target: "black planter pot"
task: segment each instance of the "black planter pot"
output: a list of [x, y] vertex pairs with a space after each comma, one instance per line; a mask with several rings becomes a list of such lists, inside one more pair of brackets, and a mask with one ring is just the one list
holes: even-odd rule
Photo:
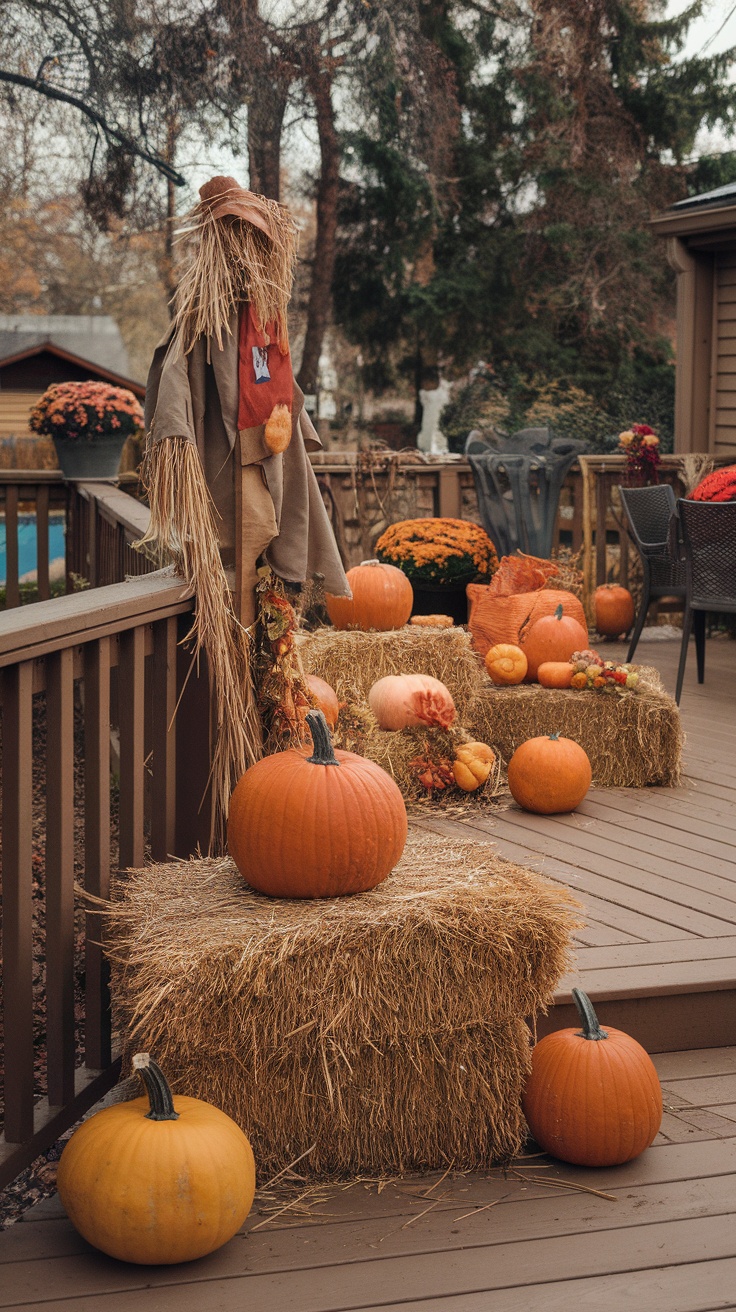
[[468, 619], [468, 603], [465, 583], [427, 583], [411, 580], [414, 594], [414, 602], [413, 613], [421, 615], [442, 614], [451, 616], [457, 625], [466, 624]]
[[54, 444], [59, 465], [65, 478], [71, 480], [116, 478], [123, 448], [126, 438], [115, 433], [111, 433], [91, 441], [79, 441], [54, 438]]

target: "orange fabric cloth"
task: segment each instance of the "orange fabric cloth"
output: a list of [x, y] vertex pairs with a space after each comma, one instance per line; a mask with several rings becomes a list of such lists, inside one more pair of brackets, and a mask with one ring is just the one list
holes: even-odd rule
[[281, 351], [276, 340], [275, 324], [266, 325], [265, 333], [259, 329], [252, 314], [251, 305], [245, 304], [240, 315], [238, 365], [239, 400], [238, 405], [238, 430], [254, 428], [265, 423], [276, 405], [285, 405], [291, 413], [293, 392], [293, 377], [290, 353]]
[[513, 556], [503, 556], [489, 586], [490, 596], [511, 596], [535, 591], [544, 587], [548, 579], [559, 573], [557, 565], [552, 561], [520, 553]]
[[483, 657], [491, 646], [501, 643], [519, 644], [521, 633], [542, 616], [554, 614], [558, 605], [562, 605], [563, 613], [577, 620], [587, 630], [587, 623], [581, 603], [576, 596], [568, 591], [544, 588], [511, 596], [493, 595], [492, 586], [469, 584], [466, 590], [471, 604], [469, 623], [473, 647]]

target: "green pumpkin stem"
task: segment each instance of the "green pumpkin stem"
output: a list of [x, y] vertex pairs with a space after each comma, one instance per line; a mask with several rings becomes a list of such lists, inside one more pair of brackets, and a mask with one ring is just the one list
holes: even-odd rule
[[573, 987], [572, 996], [581, 1021], [581, 1027], [580, 1036], [586, 1039], [596, 1041], [608, 1038], [608, 1032], [602, 1029], [592, 1004], [586, 993], [579, 989]]
[[169, 1085], [162, 1071], [156, 1062], [146, 1053], [138, 1053], [133, 1056], [132, 1063], [133, 1067], [141, 1077], [149, 1098], [150, 1110], [146, 1115], [147, 1119], [158, 1121], [167, 1121], [179, 1119], [179, 1115], [174, 1109], [173, 1098]]
[[326, 766], [336, 766], [340, 765], [334, 753], [330, 731], [325, 717], [322, 711], [314, 710], [307, 713], [306, 720], [313, 739], [313, 754], [307, 759], [311, 763]]
[[563, 618], [563, 606], [561, 602], [557, 607], [554, 613], [554, 618], [559, 621]]

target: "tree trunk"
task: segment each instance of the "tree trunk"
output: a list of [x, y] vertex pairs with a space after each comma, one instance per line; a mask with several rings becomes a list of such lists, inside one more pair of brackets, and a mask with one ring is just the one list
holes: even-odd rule
[[280, 199], [281, 140], [284, 117], [288, 101], [289, 85], [278, 81], [274, 74], [276, 70], [264, 67], [258, 90], [251, 98], [248, 109], [248, 138], [249, 184], [252, 191], [276, 200]]
[[335, 266], [340, 154], [332, 95], [332, 78], [319, 64], [306, 82], [315, 103], [321, 160], [317, 197], [315, 246], [308, 306], [306, 337], [297, 382], [305, 393], [312, 394], [316, 391], [319, 361], [325, 334], [330, 318], [332, 299], [332, 281]]

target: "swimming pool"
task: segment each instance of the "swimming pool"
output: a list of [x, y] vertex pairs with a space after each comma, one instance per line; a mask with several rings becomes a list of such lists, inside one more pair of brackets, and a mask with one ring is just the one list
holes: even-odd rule
[[[19, 514], [18, 522], [19, 578], [37, 570], [37, 561], [36, 514]], [[65, 557], [64, 526], [64, 513], [58, 512], [49, 515], [49, 562]], [[0, 586], [5, 586], [7, 578], [6, 549], [6, 528], [4, 515], [0, 519]]]

